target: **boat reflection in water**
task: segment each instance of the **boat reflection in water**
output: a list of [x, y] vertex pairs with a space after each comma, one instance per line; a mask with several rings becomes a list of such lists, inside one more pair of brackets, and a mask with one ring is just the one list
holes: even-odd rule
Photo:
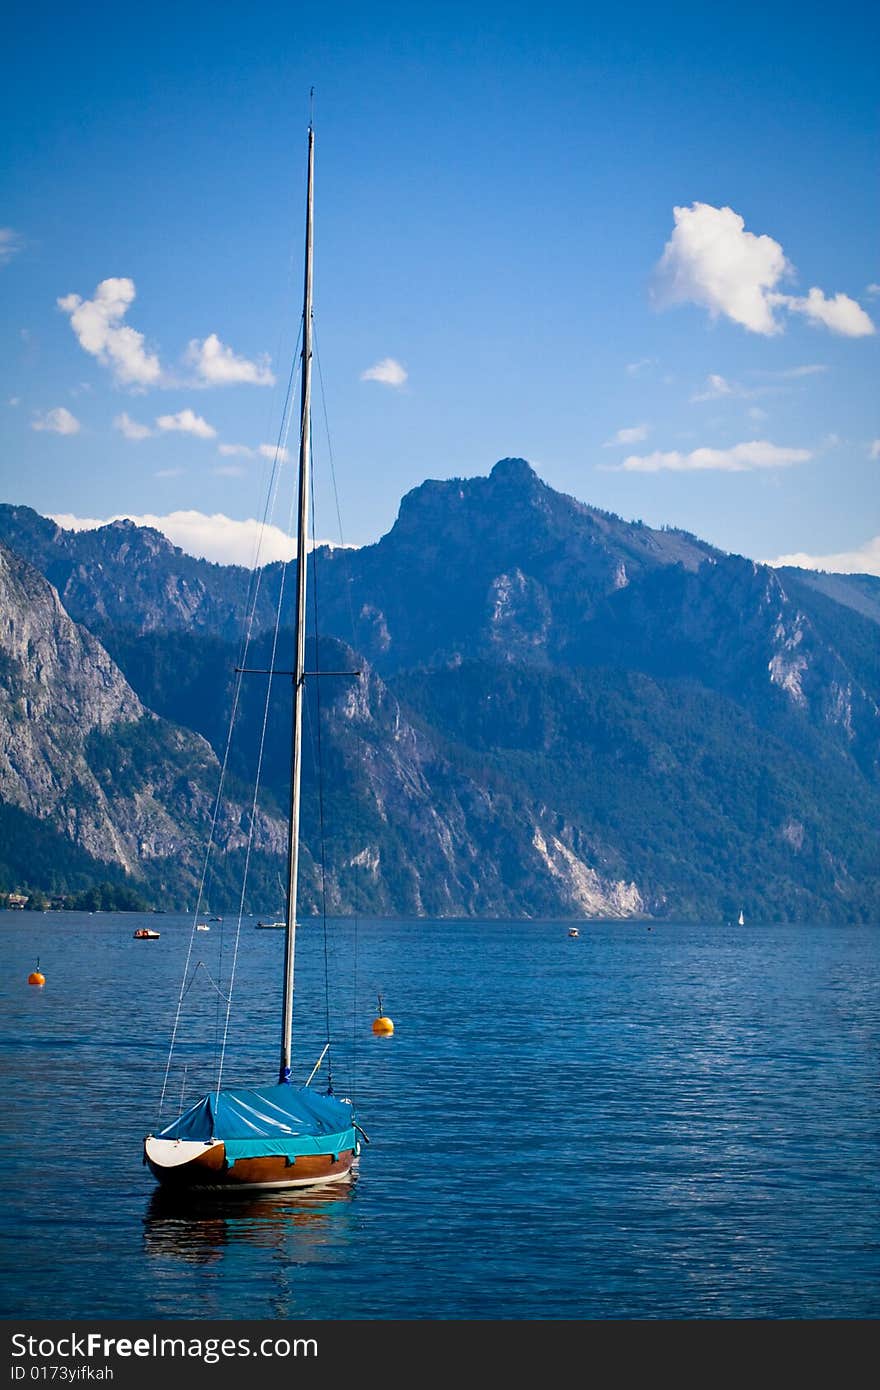
[[152, 1195], [143, 1219], [144, 1250], [148, 1257], [171, 1258], [200, 1266], [221, 1260], [237, 1246], [276, 1251], [297, 1264], [320, 1260], [326, 1247], [347, 1239], [352, 1226], [356, 1179], [354, 1173], [348, 1180], [306, 1189], [282, 1189], [276, 1192], [207, 1192], [198, 1197], [192, 1190], [181, 1194], [159, 1188]]

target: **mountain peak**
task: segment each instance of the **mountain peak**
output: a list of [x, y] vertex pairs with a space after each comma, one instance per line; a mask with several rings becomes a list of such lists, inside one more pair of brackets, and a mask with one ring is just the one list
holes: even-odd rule
[[510, 483], [531, 483], [539, 481], [538, 476], [527, 460], [517, 457], [508, 457], [498, 461], [491, 470], [490, 478], [497, 482]]

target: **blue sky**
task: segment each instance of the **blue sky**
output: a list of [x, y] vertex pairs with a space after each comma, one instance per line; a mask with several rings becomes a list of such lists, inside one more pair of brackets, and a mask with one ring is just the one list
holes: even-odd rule
[[[524, 455], [550, 485], [629, 518], [681, 526], [733, 552], [880, 573], [878, 350], [880, 339], [876, 69], [878, 23], [874, 7], [649, 5], [316, 6], [157, 4], [146, 16], [95, 6], [12, 6], [0, 93], [5, 145], [0, 212], [1, 499], [67, 518], [154, 517], [186, 548], [246, 560], [247, 520], [261, 514], [268, 463], [259, 446], [275, 442], [299, 326], [308, 87], [316, 86], [316, 326], [345, 541], [367, 543], [391, 527], [401, 495], [426, 478], [486, 473], [500, 456]], [[319, 535], [340, 538], [326, 470], [328, 452], [320, 391], [315, 412]]]

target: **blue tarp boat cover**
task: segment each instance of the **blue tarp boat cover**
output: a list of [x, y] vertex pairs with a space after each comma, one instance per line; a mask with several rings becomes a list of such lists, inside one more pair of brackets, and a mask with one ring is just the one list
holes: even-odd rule
[[334, 1154], [357, 1147], [352, 1104], [305, 1088], [297, 1089], [283, 1083], [251, 1089], [229, 1089], [209, 1093], [158, 1134], [159, 1138], [199, 1141], [224, 1140], [227, 1163], [233, 1164], [237, 1159], [282, 1154], [292, 1161], [300, 1154]]

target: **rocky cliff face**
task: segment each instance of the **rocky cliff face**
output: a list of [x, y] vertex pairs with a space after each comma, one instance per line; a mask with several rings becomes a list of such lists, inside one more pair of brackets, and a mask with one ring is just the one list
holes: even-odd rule
[[[764, 726], [799, 747], [809, 733], [829, 736], [841, 753], [851, 756], [874, 781], [880, 771], [880, 690], [828, 640], [804, 606], [799, 592], [792, 597], [778, 572], [736, 555], [709, 559], [691, 573], [677, 567], [644, 578], [608, 599], [603, 609], [572, 638], [569, 655], [575, 665], [611, 664], [657, 675], [692, 678], [737, 700]], [[858, 620], [841, 611], [837, 631]]]
[[[349, 909], [359, 901], [374, 912], [437, 916], [572, 916], [633, 917], [657, 905], [632, 882], [611, 870], [607, 848], [558, 816], [549, 806], [536, 803], [527, 786], [502, 776], [489, 781], [453, 755], [431, 731], [416, 725], [381, 679], [367, 667], [360, 681], [342, 693], [324, 713], [327, 740], [340, 759], [344, 781], [357, 802], [345, 851], [329, 856], [328, 904], [332, 910]], [[310, 879], [317, 903], [317, 876], [313, 869]], [[311, 826], [310, 843], [315, 844], [315, 827]]]
[[[101, 644], [67, 615], [57, 593], [37, 571], [0, 544], [0, 800], [57, 829], [96, 861], [120, 866], [138, 880], [173, 861], [175, 879], [195, 880], [204, 851], [218, 769], [216, 756], [204, 738], [159, 719], [143, 706]], [[244, 844], [241, 806], [231, 806], [221, 821], [218, 840], [225, 851], [234, 851]], [[262, 817], [256, 835], [258, 849], [277, 854], [284, 844], [280, 825]]]
[[4, 548], [0, 549], [0, 611], [2, 615], [2, 686], [4, 698], [0, 707], [0, 798], [41, 819], [49, 817], [95, 858], [122, 863], [131, 872], [139, 856], [131, 837], [121, 834], [108, 807], [107, 798], [86, 760], [85, 746], [92, 730], [107, 731], [121, 723], [137, 723], [145, 718], [144, 708], [99, 643], [67, 617], [56, 593], [37, 572]]

